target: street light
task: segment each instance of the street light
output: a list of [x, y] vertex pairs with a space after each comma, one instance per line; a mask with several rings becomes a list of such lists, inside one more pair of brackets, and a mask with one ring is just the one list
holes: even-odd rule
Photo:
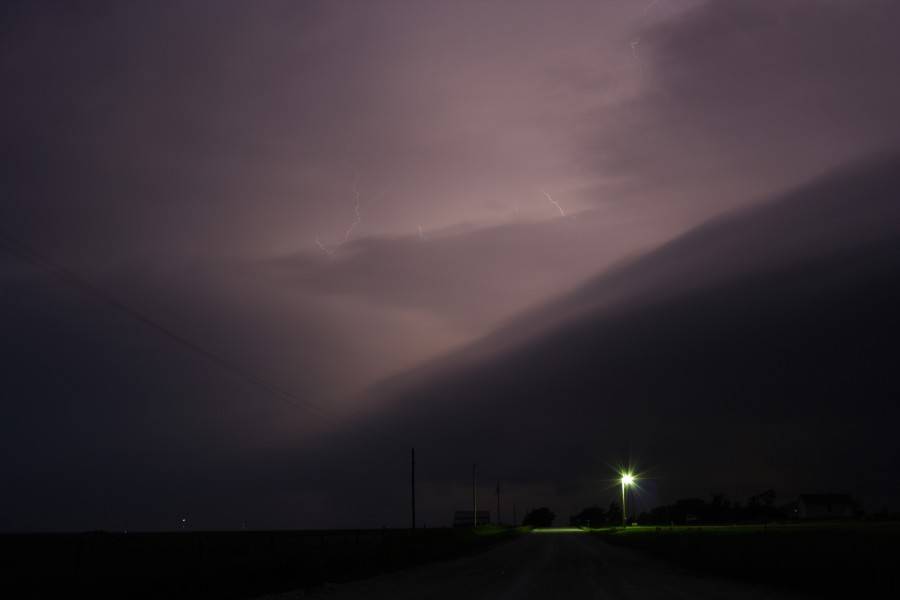
[[633, 484], [634, 478], [631, 474], [623, 474], [621, 479], [622, 487], [622, 515], [623, 527], [627, 527], [626, 518], [626, 499], [625, 486]]

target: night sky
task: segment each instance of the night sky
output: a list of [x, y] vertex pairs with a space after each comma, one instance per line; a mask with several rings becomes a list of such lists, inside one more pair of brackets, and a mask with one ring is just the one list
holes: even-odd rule
[[891, 0], [746, 0], [436, 1], [276, 2], [4, 2], [0, 7], [0, 467], [0, 531], [234, 529], [409, 526], [411, 448], [416, 447], [417, 525], [442, 526], [471, 504], [472, 463], [477, 464], [479, 507], [496, 512], [496, 481], [500, 480], [502, 520], [548, 505], [560, 519], [618, 498], [617, 467], [632, 466], [639, 475], [638, 508], [720, 493], [739, 501], [773, 487], [781, 504], [801, 493], [850, 493], [865, 510], [900, 509], [900, 308], [900, 4]]

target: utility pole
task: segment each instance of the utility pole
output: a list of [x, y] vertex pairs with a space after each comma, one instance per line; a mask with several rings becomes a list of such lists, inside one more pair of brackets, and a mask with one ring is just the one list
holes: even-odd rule
[[472, 470], [472, 485], [473, 507], [473, 523], [477, 528], [477, 508], [476, 485], [476, 468], [475, 463], [473, 463]]
[[634, 495], [634, 486], [632, 485], [629, 490], [630, 492], [630, 501], [632, 509], [632, 523], [635, 523], [635, 519], [636, 505]]
[[502, 524], [500, 517], [500, 483], [498, 479], [497, 484], [496, 492], [497, 494], [497, 523], [498, 525]]
[[415, 530], [416, 526], [416, 512], [415, 489], [415, 450], [412, 446], [411, 459], [411, 501], [412, 529]]
[[516, 505], [514, 502], [513, 506], [514, 516], [514, 520], [513, 525], [514, 527], [518, 527], [517, 522], [517, 518]]

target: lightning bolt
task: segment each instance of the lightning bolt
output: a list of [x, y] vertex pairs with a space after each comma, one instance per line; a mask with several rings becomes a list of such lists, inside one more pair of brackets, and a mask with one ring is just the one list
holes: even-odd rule
[[429, 239], [425, 234], [421, 225], [418, 225], [418, 229], [419, 235], [420, 238], [426, 241], [429, 241]]
[[[640, 44], [640, 37], [636, 37], [630, 44], [632, 56], [638, 63], [638, 71], [639, 75], [642, 74], [643, 60], [638, 55], [636, 50], [638, 45]], [[642, 11], [642, 17], [646, 17], [648, 12], [661, 0], [651, 0], [644, 8]]]
[[551, 204], [552, 203], [559, 211], [562, 216], [566, 216], [562, 208], [558, 202], [553, 199], [551, 195], [542, 188], [540, 188], [542, 193], [544, 194]]
[[[331, 257], [339, 247], [350, 240], [354, 231], [360, 224], [366, 211], [371, 204], [381, 199], [389, 188], [385, 188], [367, 202], [363, 204], [362, 195], [359, 185], [360, 177], [360, 171], [345, 158], [342, 162], [352, 170], [353, 174], [348, 183], [354, 199], [354, 218], [350, 225], [347, 229], [342, 239], [332, 246], [323, 243], [318, 235], [316, 236], [315, 243], [320, 250]], [[349, 151], [351, 137], [347, 136], [347, 146], [344, 152]]]
[[332, 256], [334, 252], [334, 249], [328, 248], [325, 244], [321, 242], [320, 237], [317, 235], [315, 239], [315, 243], [319, 249], [329, 256]]
[[640, 74], [642, 71], [642, 60], [637, 54], [636, 49], [640, 42], [640, 37], [634, 39], [631, 43], [631, 50], [633, 58], [638, 62], [639, 72]]
[[358, 187], [359, 175], [358, 171], [354, 167], [354, 179], [349, 183], [355, 199], [355, 206], [354, 208], [355, 216], [354, 220], [348, 228], [342, 241], [338, 245], [345, 243], [349, 240], [354, 230], [361, 222], [365, 212], [372, 203], [377, 201], [387, 192], [388, 188], [383, 189], [363, 206], [361, 199], [361, 194]]
[[659, 2], [659, 0], [652, 0], [643, 10], [641, 14], [646, 15], [649, 10], [652, 9], [653, 6]]

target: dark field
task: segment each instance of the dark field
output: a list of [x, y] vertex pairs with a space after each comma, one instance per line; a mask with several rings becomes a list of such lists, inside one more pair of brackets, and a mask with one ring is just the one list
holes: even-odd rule
[[203, 598], [243, 598], [300, 588], [313, 588], [329, 582], [342, 582], [469, 553], [517, 535], [515, 530], [487, 526], [478, 531], [445, 529], [409, 530], [129, 533], [37, 534], [9, 534], [0, 536], [0, 587], [8, 598], [87, 595], [93, 598], [145, 598], [168, 597]]
[[650, 526], [621, 529], [600, 530], [593, 532], [605, 541], [634, 548], [678, 566], [693, 574], [721, 576], [798, 592], [821, 598], [900, 598], [900, 588], [897, 570], [900, 559], [900, 523], [838, 523], [759, 525], [725, 527], [715, 526], [660, 528]]
[[[299, 588], [313, 589], [328, 583], [345, 582], [452, 557], [473, 553], [527, 531], [487, 527], [478, 531], [453, 529], [235, 532], [32, 534], [0, 534], [0, 584], [6, 596], [16, 598], [87, 595], [93, 598], [245, 598]], [[900, 523], [834, 523], [755, 526], [641, 527], [596, 530], [592, 533], [610, 544], [629, 546], [681, 567], [692, 575], [725, 577], [826, 598], [873, 597], [900, 597], [900, 589], [895, 572], [900, 556]]]

